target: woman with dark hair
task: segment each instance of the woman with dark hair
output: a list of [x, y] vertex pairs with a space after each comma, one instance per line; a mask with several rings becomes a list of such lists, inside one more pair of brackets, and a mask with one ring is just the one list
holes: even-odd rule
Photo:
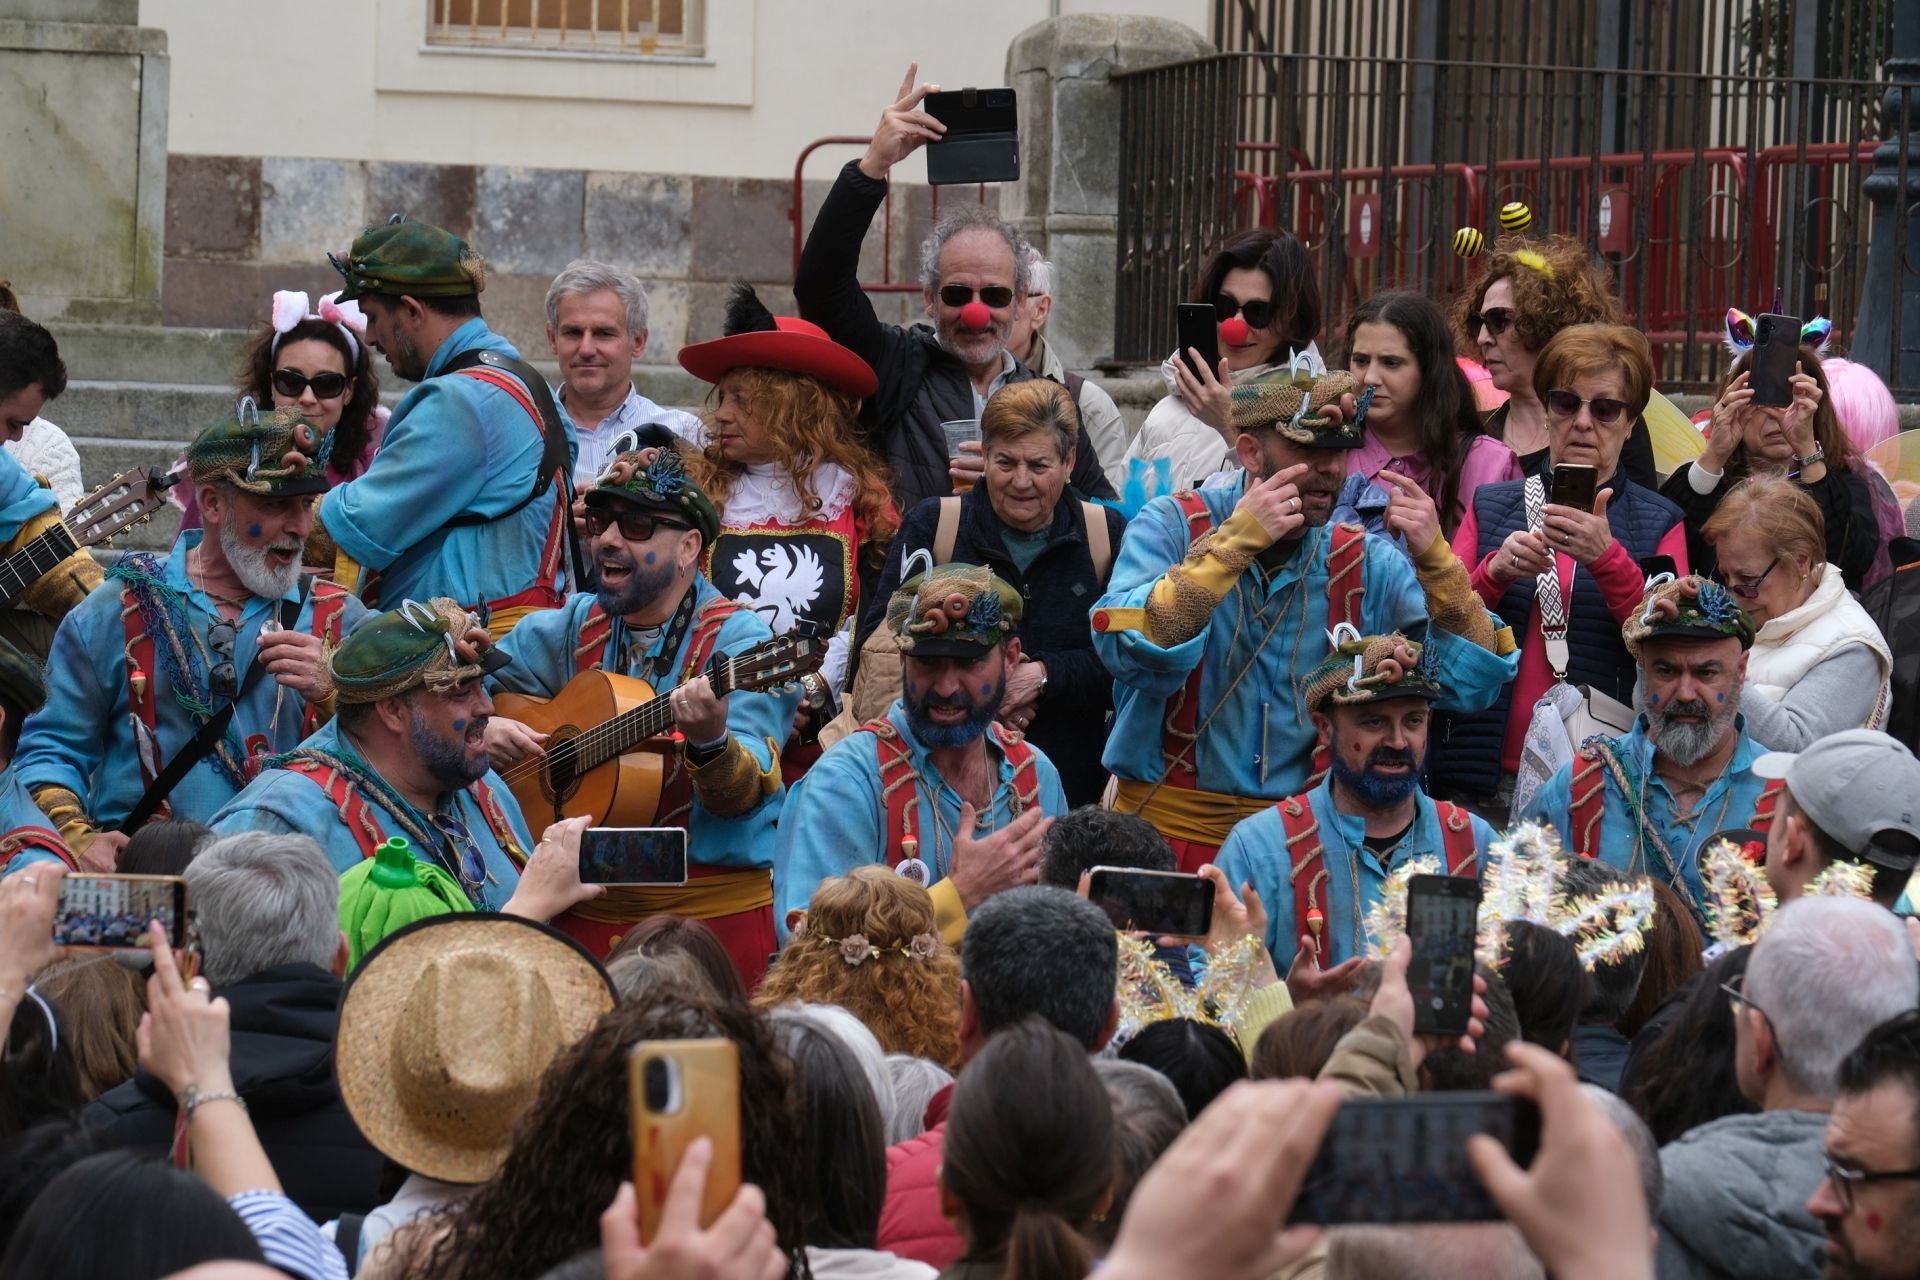
[[1759, 1109], [1740, 1090], [1737, 1077], [1734, 1015], [1722, 986], [1737, 982], [1745, 973], [1753, 948], [1745, 946], [1721, 956], [1673, 994], [1636, 1036], [1622, 1078], [1621, 1096], [1643, 1117], [1658, 1144], [1665, 1146], [1693, 1128], [1730, 1115], [1749, 1114]]
[[703, 971], [717, 994], [728, 1003], [746, 1005], [747, 994], [738, 971], [725, 948], [709, 926], [699, 920], [670, 915], [656, 915], [643, 920], [616, 942], [605, 962], [610, 967], [622, 957], [633, 954], [654, 955], [677, 953], [687, 956]]
[[1392, 487], [1375, 479], [1384, 471], [1400, 475], [1420, 485], [1439, 509], [1443, 535], [1452, 537], [1473, 494], [1481, 485], [1521, 479], [1521, 469], [1508, 447], [1482, 430], [1468, 381], [1455, 360], [1448, 319], [1438, 305], [1420, 293], [1396, 291], [1374, 295], [1355, 308], [1346, 328], [1347, 365], [1357, 381], [1375, 391], [1364, 421], [1364, 443], [1348, 455], [1348, 483], [1341, 493], [1336, 511], [1349, 509], [1375, 529]]
[[[1670, 474], [1660, 492], [1683, 509], [1687, 525], [1689, 562], [1701, 575], [1715, 575], [1719, 566], [1715, 549], [1704, 528], [1720, 503], [1744, 477], [1763, 475], [1785, 476], [1814, 500], [1824, 520], [1825, 560], [1838, 567], [1849, 590], [1862, 591], [1880, 545], [1880, 528], [1859, 454], [1835, 414], [1819, 356], [1812, 346], [1800, 346], [1798, 368], [1791, 379], [1792, 401], [1785, 409], [1755, 405], [1750, 377], [1751, 351], [1735, 359], [1716, 399], [1705, 454]], [[1760, 583], [1745, 578], [1730, 588], [1747, 599]]]
[[1541, 1046], [1563, 1057], [1570, 1057], [1574, 1027], [1587, 1001], [1588, 980], [1572, 942], [1556, 931], [1525, 921], [1510, 921], [1506, 926], [1506, 943], [1498, 971], [1514, 1004], [1522, 1039]]
[[517, 1280], [538, 1275], [600, 1241], [599, 1217], [633, 1169], [627, 1058], [640, 1041], [724, 1038], [738, 1049], [742, 1178], [763, 1190], [768, 1214], [784, 1250], [797, 1251], [802, 1236], [797, 1213], [812, 1195], [798, 1184], [814, 1174], [793, 1159], [802, 1142], [792, 1071], [765, 1019], [742, 1003], [714, 1005], [668, 1000], [645, 1006], [618, 1006], [551, 1065], [498, 1173], [448, 1214], [422, 1230], [403, 1228], [377, 1248], [367, 1264], [379, 1273], [419, 1280]]
[[887, 1186], [886, 1142], [880, 1108], [858, 1062], [833, 1034], [802, 1019], [774, 1019], [775, 1038], [793, 1065], [793, 1095], [803, 1125], [799, 1145], [789, 1157], [802, 1175], [794, 1181], [803, 1198], [794, 1206], [793, 1221], [813, 1280], [932, 1280], [938, 1273], [926, 1264], [877, 1250], [876, 1239]]
[[1303, 373], [1317, 375], [1325, 369], [1315, 341], [1322, 322], [1322, 297], [1311, 256], [1291, 233], [1263, 227], [1233, 235], [1215, 254], [1194, 289], [1191, 301], [1214, 306], [1221, 358], [1217, 368], [1203, 368], [1197, 376], [1178, 350], [1161, 367], [1171, 393], [1155, 404], [1129, 448], [1126, 457], [1150, 464], [1161, 457], [1169, 460], [1174, 487], [1195, 486], [1217, 471], [1235, 466], [1230, 415], [1231, 388], [1279, 366], [1297, 367]]
[[1038, 1018], [1028, 1018], [996, 1033], [959, 1076], [950, 1107], [939, 1176], [943, 1209], [955, 1220], [967, 1245], [961, 1259], [941, 1273], [942, 1280], [1053, 1280], [1086, 1275], [1092, 1255], [1084, 1233], [1111, 1200], [1113, 1172], [1113, 1117], [1108, 1095], [1081, 1044]]
[[1248, 1078], [1247, 1059], [1233, 1037], [1219, 1027], [1188, 1018], [1172, 1018], [1148, 1025], [1126, 1042], [1116, 1053], [1120, 1059], [1154, 1068], [1172, 1082], [1185, 1107], [1190, 1120], [1198, 1117], [1207, 1105], [1236, 1081]]
[[1250, 1075], [1253, 1080], [1305, 1078], [1316, 1079], [1341, 1039], [1368, 1016], [1368, 1006], [1361, 1001], [1344, 995], [1307, 1001], [1269, 1023], [1257, 1039], [1251, 1061]]
[[184, 819], [168, 818], [148, 823], [133, 834], [116, 856], [116, 871], [121, 874], [162, 875], [181, 875], [195, 855], [215, 838], [214, 830], [206, 824]]

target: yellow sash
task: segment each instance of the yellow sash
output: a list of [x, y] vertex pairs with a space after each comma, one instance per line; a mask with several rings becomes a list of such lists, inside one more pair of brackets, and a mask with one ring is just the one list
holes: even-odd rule
[[1139, 814], [1165, 837], [1215, 846], [1222, 844], [1235, 823], [1271, 806], [1275, 801], [1258, 797], [1247, 797], [1116, 778], [1113, 806], [1116, 811]]
[[773, 905], [771, 872], [763, 869], [743, 869], [692, 879], [685, 886], [626, 886], [610, 888], [606, 894], [573, 908], [572, 914], [586, 921], [604, 924], [632, 924], [656, 914], [671, 914], [694, 919], [716, 919]]

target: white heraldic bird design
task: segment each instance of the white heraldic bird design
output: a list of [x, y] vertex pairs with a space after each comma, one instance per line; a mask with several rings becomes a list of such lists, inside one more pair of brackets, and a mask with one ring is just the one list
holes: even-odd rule
[[763, 616], [776, 636], [784, 634], [803, 618], [820, 595], [824, 582], [824, 570], [817, 552], [803, 545], [796, 547], [781, 544], [762, 548], [757, 554], [751, 549], [741, 551], [733, 559], [732, 566], [739, 580], [754, 589], [740, 591], [735, 600]]

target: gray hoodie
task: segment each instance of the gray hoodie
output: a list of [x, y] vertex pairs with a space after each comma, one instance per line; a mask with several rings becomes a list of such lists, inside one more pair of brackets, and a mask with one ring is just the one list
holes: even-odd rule
[[1660, 1151], [1667, 1186], [1658, 1217], [1657, 1274], [1660, 1280], [1793, 1280], [1819, 1276], [1825, 1233], [1804, 1207], [1823, 1174], [1823, 1137], [1827, 1116], [1817, 1112], [1779, 1110], [1724, 1118], [1693, 1129]]

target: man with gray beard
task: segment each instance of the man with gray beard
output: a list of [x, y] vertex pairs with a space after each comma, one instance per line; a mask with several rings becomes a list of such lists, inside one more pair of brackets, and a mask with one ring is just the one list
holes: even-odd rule
[[167, 765], [231, 706], [231, 722], [165, 797], [174, 817], [205, 822], [254, 777], [265, 759], [293, 749], [332, 711], [322, 683], [328, 652], [367, 612], [358, 600], [331, 582], [305, 581], [300, 565], [317, 495], [325, 492], [331, 439], [290, 409], [262, 414], [246, 399], [230, 417], [200, 434], [186, 452], [204, 528], [183, 532], [166, 559], [130, 552], [61, 624], [48, 661], [46, 704], [24, 725], [15, 762], [17, 774], [86, 868], [110, 871], [129, 834], [117, 830]]
[[1698, 915], [1705, 909], [1699, 856], [1719, 832], [1743, 827], [1765, 832], [1772, 820], [1781, 786], [1752, 770], [1760, 750], [1749, 738], [1739, 708], [1755, 625], [1724, 587], [1695, 575], [1654, 585], [1623, 628], [1623, 639], [1641, 667], [1636, 699], [1639, 715], [1630, 733], [1617, 738], [1594, 736], [1539, 790], [1525, 816], [1557, 827], [1571, 854], [1599, 858], [1627, 872], [1657, 876], [1682, 893]]
[[[939, 86], [914, 83], [919, 64], [912, 64], [893, 104], [886, 108], [863, 157], [846, 165], [820, 209], [797, 268], [793, 292], [801, 314], [865, 360], [879, 376], [879, 390], [860, 407], [864, 443], [889, 464], [895, 501], [903, 512], [924, 499], [970, 487], [984, 472], [984, 459], [976, 443], [950, 459], [943, 423], [979, 419], [987, 399], [1002, 385], [1037, 377], [1007, 349], [1029, 292], [1027, 247], [1015, 228], [983, 206], [955, 198], [922, 247], [922, 281], [925, 312], [934, 327], [882, 324], [858, 281], [861, 250], [869, 225], [888, 197], [890, 170], [926, 143], [940, 139], [945, 125], [922, 109], [923, 98]], [[1070, 484], [1081, 498], [1115, 498], [1085, 427], [1080, 424]]]

